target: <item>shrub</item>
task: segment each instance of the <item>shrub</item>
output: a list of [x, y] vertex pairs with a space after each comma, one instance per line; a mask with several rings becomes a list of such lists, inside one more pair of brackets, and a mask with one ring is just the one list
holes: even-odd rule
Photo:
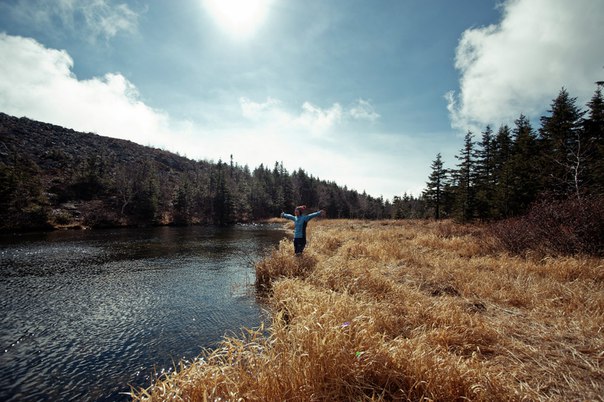
[[527, 215], [499, 222], [491, 226], [491, 232], [500, 242], [504, 248], [513, 253], [524, 254], [530, 251], [546, 254], [560, 254], [564, 255], [583, 254], [600, 256], [604, 255], [604, 197], [596, 197], [587, 199], [548, 200], [539, 202], [533, 205]]

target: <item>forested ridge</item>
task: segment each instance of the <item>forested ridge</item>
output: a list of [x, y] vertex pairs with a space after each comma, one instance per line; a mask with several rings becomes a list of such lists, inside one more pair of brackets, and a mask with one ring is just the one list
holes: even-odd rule
[[295, 205], [303, 203], [312, 208], [324, 208], [330, 218], [383, 218], [389, 207], [388, 202], [309, 175], [302, 168], [290, 173], [277, 161], [272, 167], [261, 165], [252, 170], [247, 166], [240, 166], [234, 160], [213, 162], [201, 160], [196, 161], [164, 150], [139, 145], [129, 141], [105, 137], [92, 133], [84, 133], [54, 125], [0, 113], [0, 229], [5, 231], [70, 227], [91, 227], [141, 225], [231, 224], [241, 222], [250, 222], [276, 216], [282, 211], [292, 211]]
[[495, 131], [488, 125], [477, 140], [477, 134], [468, 131], [464, 138], [463, 145], [456, 157], [458, 164], [451, 168], [446, 167], [440, 153], [436, 155], [423, 197], [431, 214], [437, 219], [444, 217], [452, 217], [464, 222], [475, 220], [498, 220], [524, 215], [537, 203], [550, 203], [575, 202], [573, 209], [580, 207], [583, 200], [586, 206], [591, 202], [602, 200], [604, 193], [604, 102], [601, 90], [604, 82], [598, 82], [594, 94], [584, 109], [577, 105], [577, 101], [563, 88], [552, 102], [546, 115], [540, 117], [540, 127], [535, 130], [527, 116], [520, 114], [513, 127], [503, 124]]

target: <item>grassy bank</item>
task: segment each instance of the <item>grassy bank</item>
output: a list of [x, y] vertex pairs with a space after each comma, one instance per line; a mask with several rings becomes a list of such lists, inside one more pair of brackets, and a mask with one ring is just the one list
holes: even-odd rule
[[398, 222], [373, 222], [320, 220], [309, 225], [309, 242], [303, 258], [293, 257], [290, 241], [283, 241], [278, 249], [257, 265], [257, 287], [268, 294], [268, 302], [275, 313], [269, 328], [246, 331], [239, 337], [225, 339], [220, 348], [204, 352], [196, 362], [182, 366], [172, 375], [133, 396], [138, 400], [256, 400], [260, 401], [361, 400], [603, 400], [604, 390], [604, 260], [585, 257], [527, 258], [511, 257], [498, 250], [497, 244], [477, 227], [466, 227], [447, 222], [404, 221]]

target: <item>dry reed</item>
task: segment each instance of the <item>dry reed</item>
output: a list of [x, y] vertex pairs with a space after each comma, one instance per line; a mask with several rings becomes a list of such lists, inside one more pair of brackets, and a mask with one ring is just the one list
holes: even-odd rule
[[267, 329], [245, 330], [241, 337], [225, 338], [218, 350], [205, 351], [195, 363], [185, 365], [147, 389], [132, 392], [135, 400], [321, 401], [326, 400], [604, 400], [604, 265], [601, 259], [582, 257], [546, 258], [515, 257], [498, 250], [479, 227], [461, 226], [451, 222], [404, 221], [387, 222], [342, 221], [322, 220], [313, 223], [308, 246], [303, 257], [294, 257], [291, 242], [285, 241], [257, 266], [257, 289], [269, 292], [274, 317]]

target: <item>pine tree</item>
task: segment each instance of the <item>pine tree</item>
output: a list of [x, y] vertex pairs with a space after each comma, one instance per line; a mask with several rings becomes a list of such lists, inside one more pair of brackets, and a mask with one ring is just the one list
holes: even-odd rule
[[[431, 167], [432, 172], [429, 177], [426, 190], [424, 192], [424, 197], [429, 207], [434, 208], [434, 218], [437, 220], [441, 218], [441, 207], [444, 200], [443, 195], [446, 179], [447, 181], [447, 173], [444, 167], [444, 162], [443, 164], [441, 153], [438, 153], [435, 160], [432, 162]], [[398, 207], [396, 204], [392, 206]]]

